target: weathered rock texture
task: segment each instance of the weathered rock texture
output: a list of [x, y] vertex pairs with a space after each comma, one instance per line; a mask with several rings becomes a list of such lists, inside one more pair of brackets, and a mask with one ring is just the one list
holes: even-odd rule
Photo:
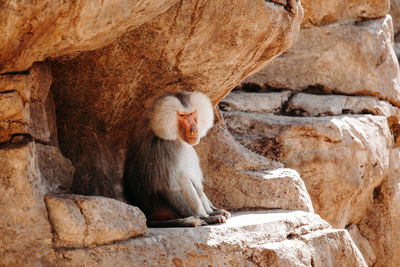
[[[270, 159], [282, 162], [285, 166], [296, 169], [304, 180], [311, 197], [315, 211], [334, 226], [348, 229], [364, 256], [369, 266], [400, 266], [399, 258], [394, 251], [400, 249], [400, 240], [396, 238], [398, 210], [397, 203], [400, 173], [398, 160], [400, 104], [399, 99], [399, 68], [393, 49], [393, 34], [391, 18], [387, 16], [389, 1], [320, 1], [304, 0], [305, 16], [299, 38], [295, 45], [261, 71], [243, 81], [238, 90], [254, 92], [250, 94], [234, 94], [222, 102], [220, 107], [224, 112], [225, 121], [237, 140], [250, 149]], [[395, 24], [395, 35], [399, 28], [396, 22], [398, 1], [391, 1]]]
[[76, 169], [73, 187], [74, 193], [100, 195], [122, 198], [120, 183], [129, 132], [135, 130], [135, 122], [140, 118], [143, 105], [148, 98], [167, 91], [196, 90], [207, 94], [215, 105], [242, 79], [263, 66], [293, 43], [297, 35], [302, 15], [302, 9], [297, 1], [289, 1], [286, 6], [266, 1], [243, 1], [233, 0], [228, 2], [214, 1], [203, 2], [193, 1], [182, 1], [151, 21], [132, 31], [105, 48], [90, 52], [86, 52], [71, 60], [57, 60], [50, 63], [55, 80], [52, 86], [56, 100], [60, 148], [73, 163]]
[[0, 38], [0, 73], [22, 71], [27, 70], [34, 61], [41, 61], [49, 57], [55, 57], [67, 54], [73, 54], [82, 51], [95, 49], [106, 45], [126, 32], [148, 21], [157, 15], [164, 12], [178, 1], [147, 1], [121, 1], [117, 3], [111, 0], [101, 1], [62, 1], [42, 0], [44, 1], [28, 2], [2, 1], [0, 5], [0, 27], [2, 34]]
[[37, 161], [35, 144], [33, 142], [6, 149], [0, 149], [0, 213], [0, 264], [8, 266], [17, 266], [23, 264], [29, 264], [31, 258], [39, 262], [43, 255], [51, 252], [52, 237], [51, 230], [47, 217], [46, 208], [42, 196], [46, 189]]
[[303, 0], [302, 5], [304, 9], [304, 18], [302, 24], [303, 27], [307, 27], [327, 24], [340, 21], [343, 22], [350, 22], [359, 21], [365, 19], [370, 19], [384, 17], [389, 12], [390, 4], [394, 0], [345, 0], [347, 1], [339, 0], [322, 1], [320, 0]]
[[370, 20], [354, 24], [344, 24], [337, 23], [319, 27], [303, 28], [296, 44], [283, 55], [275, 60], [260, 72], [248, 78], [244, 82], [258, 85], [262, 87], [267, 86], [275, 88], [290, 89], [300, 91], [347, 94], [348, 95], [365, 95], [376, 96], [400, 107], [400, 78], [398, 62], [393, 49], [393, 34], [391, 18], [388, 16], [382, 19]]
[[[205, 177], [204, 185], [210, 199], [214, 205], [231, 210], [250, 209], [260, 208], [267, 209], [295, 209], [309, 211], [313, 211], [312, 203], [303, 182], [296, 171], [289, 169], [283, 169], [279, 163], [275, 162], [271, 162], [248, 150], [236, 142], [228, 132], [218, 124], [211, 131], [206, 139], [205, 139], [196, 147]], [[225, 157], [220, 157], [222, 153]]]
[[326, 222], [320, 219], [318, 215], [298, 211], [294, 212], [274, 211], [270, 212], [235, 213], [226, 225], [204, 227], [195, 229], [191, 228], [182, 229], [149, 229], [146, 237], [128, 240], [122, 243], [107, 245], [91, 249], [57, 250], [57, 256], [62, 264], [59, 266], [74, 266], [78, 265], [91, 266], [95, 265], [108, 266], [127, 266], [131, 265], [150, 266], [269, 266], [366, 266], [364, 260], [348, 234], [346, 230], [332, 230]]
[[46, 206], [49, 214], [50, 222], [55, 232], [55, 246], [60, 247], [81, 247], [105, 244], [116, 241], [144, 235], [146, 232], [146, 219], [143, 213], [136, 207], [131, 206], [116, 200], [102, 197], [94, 197], [75, 195], [49, 195], [45, 197]]
[[[330, 95], [314, 95], [295, 92], [280, 108], [275, 108], [267, 114], [261, 106], [259, 110], [253, 107], [252, 113], [246, 113], [245, 109], [235, 105], [239, 96], [245, 107], [250, 106], [255, 97], [253, 93], [232, 93], [221, 104], [224, 109], [225, 122], [240, 142], [250, 149], [275, 160], [283, 162], [286, 166], [298, 170], [305, 182], [312, 199], [315, 210], [336, 227], [346, 227], [363, 254], [369, 266], [396, 266], [399, 260], [395, 252], [399, 246], [397, 237], [399, 209], [397, 204], [399, 183], [399, 160], [397, 143], [393, 142], [398, 132], [393, 130], [388, 120], [395, 120], [398, 126], [399, 109], [374, 97], [365, 97]], [[260, 93], [260, 98], [267, 100], [269, 94], [271, 103], [266, 102], [264, 106], [279, 106], [281, 96], [285, 98], [288, 92], [282, 92], [280, 97], [275, 93]], [[296, 117], [278, 116], [284, 114], [288, 114], [307, 117]], [[368, 113], [374, 115], [354, 115], [359, 113]]]
[[[49, 142], [56, 139], [56, 134], [51, 126], [53, 118], [55, 127], [54, 110], [54, 106], [51, 106], [51, 98], [49, 95], [49, 89], [52, 81], [52, 77], [49, 69], [43, 64], [36, 64], [25, 73], [19, 74], [8, 74], [0, 76], [0, 143], [7, 142], [15, 135], [27, 134], [31, 136], [35, 139], [44, 142]], [[51, 136], [53, 133], [54, 137]]]
[[398, 0], [391, 0], [390, 3], [391, 7], [390, 11], [390, 15], [391, 15], [393, 19], [394, 37], [394, 46], [395, 52], [398, 58], [399, 58], [400, 54], [400, 34], [399, 36], [400, 28], [400, 1]]
[[385, 118], [383, 117], [366, 115], [311, 118], [298, 118], [259, 114], [247, 114], [231, 112], [223, 115], [231, 131], [241, 143], [251, 149], [278, 161], [283, 162], [285, 166], [299, 171], [312, 197], [315, 209], [335, 227], [344, 228], [348, 223], [360, 221], [365, 214], [368, 206], [372, 204], [373, 191], [384, 179], [388, 171], [390, 150], [392, 143], [392, 137]]

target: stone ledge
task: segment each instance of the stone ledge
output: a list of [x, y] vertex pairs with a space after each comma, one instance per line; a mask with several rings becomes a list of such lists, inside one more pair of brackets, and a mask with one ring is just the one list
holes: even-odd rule
[[204, 266], [208, 265], [219, 266], [310, 266], [314, 263], [318, 266], [366, 266], [360, 253], [352, 241], [347, 231], [331, 229], [328, 223], [315, 214], [299, 211], [272, 210], [268, 211], [239, 212], [234, 214], [227, 224], [195, 228], [148, 228], [147, 236], [89, 249], [57, 250], [58, 263], [62, 266], [74, 266], [78, 264], [82, 266], [91, 266], [95, 265], [108, 266], [126, 266], [130, 265], [143, 266]]
[[62, 194], [56, 195], [54, 194], [45, 196], [45, 201], [49, 216], [49, 219], [53, 228], [55, 245], [57, 247], [84, 247], [105, 244], [120, 240], [143, 235], [146, 233], [146, 219], [144, 215], [138, 208], [114, 199], [96, 196], [87, 196], [67, 194]]

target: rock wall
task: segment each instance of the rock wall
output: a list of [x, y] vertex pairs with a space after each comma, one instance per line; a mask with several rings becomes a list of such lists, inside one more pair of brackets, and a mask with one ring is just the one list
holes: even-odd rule
[[[238, 212], [224, 225], [192, 229], [147, 229], [143, 212], [122, 202], [121, 178], [127, 142], [144, 105], [149, 98], [167, 91], [196, 90], [207, 94], [215, 106], [244, 78], [261, 69], [291, 46], [297, 38], [304, 11], [298, 0], [166, 1], [120, 1], [118, 5], [111, 1], [88, 2], [84, 1], [63, 2], [41, 0], [32, 5], [3, 0], [0, 4], [0, 28], [2, 33], [0, 49], [0, 189], [0, 266], [31, 266], [160, 265], [331, 266], [366, 266], [365, 261], [346, 230], [336, 230], [316, 214], [303, 181], [296, 170], [283, 168], [283, 158], [268, 159], [241, 146], [227, 130], [217, 109], [215, 126], [197, 148], [205, 175], [205, 189], [214, 203], [231, 210], [253, 210], [253, 212]], [[381, 183], [386, 164], [365, 166], [365, 174], [377, 173], [373, 180], [351, 182], [352, 189], [367, 185], [374, 194], [373, 206], [379, 210], [387, 210], [381, 199], [388, 194], [397, 195], [390, 185]], [[395, 173], [396, 151], [378, 147], [381, 142], [362, 150], [349, 131], [344, 141], [364, 157], [361, 162], [367, 164], [370, 151], [378, 153], [377, 158], [388, 152], [394, 158], [387, 163], [389, 172]], [[364, 245], [359, 249], [375, 251], [373, 243], [362, 236], [369, 230], [383, 227], [375, 217], [376, 228], [348, 226], [353, 239]], [[378, 4], [371, 9], [367, 3], [360, 11], [366, 19], [386, 13], [386, 5]], [[365, 126], [374, 125], [371, 134], [390, 135], [389, 130], [380, 124], [385, 118], [365, 120]], [[337, 20], [354, 18], [354, 9], [338, 6], [341, 14]], [[388, 19], [382, 19], [383, 37], [379, 40], [385, 42], [390, 30]], [[292, 93], [277, 96], [281, 104], [274, 104], [274, 110], [280, 110]], [[383, 98], [394, 104], [398, 96], [388, 89]], [[391, 131], [397, 130], [396, 117], [392, 116]], [[395, 112], [388, 103], [381, 112]], [[273, 209], [273, 211], [254, 212], [257, 209]], [[391, 219], [396, 222], [395, 211]], [[391, 72], [384, 77], [394, 77]], [[360, 132], [358, 138], [366, 137]]]
[[[283, 163], [285, 167], [296, 169], [304, 181], [312, 200], [315, 211], [335, 227], [348, 229], [353, 239], [363, 254], [368, 266], [399, 266], [400, 262], [396, 252], [400, 245], [397, 235], [400, 229], [397, 220], [400, 176], [398, 158], [400, 107], [400, 75], [398, 62], [393, 49], [394, 38], [392, 19], [389, 15], [389, 1], [321, 1], [303, 0], [305, 15], [297, 42], [279, 57], [275, 59], [261, 71], [245, 79], [237, 89], [221, 102], [220, 107], [229, 130], [239, 142], [251, 150], [273, 160]], [[392, 13], [398, 12], [396, 1], [392, 1]]]

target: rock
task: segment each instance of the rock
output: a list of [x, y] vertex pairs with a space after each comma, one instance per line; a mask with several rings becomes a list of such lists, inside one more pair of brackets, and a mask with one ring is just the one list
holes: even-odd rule
[[9, 120], [22, 119], [22, 112], [24, 108], [23, 102], [21, 98], [18, 93], [14, 91], [9, 91], [11, 92], [5, 92], [0, 95], [0, 119], [3, 121], [7, 119]]
[[376, 256], [377, 260], [374, 266], [384, 267], [382, 266], [394, 267], [400, 265], [400, 258], [398, 254], [400, 235], [399, 236], [400, 226], [400, 205], [399, 172], [398, 163], [400, 159], [400, 148], [395, 148], [391, 150], [390, 161], [390, 168], [386, 178], [380, 185], [375, 188], [373, 196], [373, 203], [369, 205], [367, 215], [359, 222], [357, 226], [361, 234], [367, 238]]
[[50, 253], [52, 242], [51, 229], [47, 219], [47, 211], [41, 193], [44, 187], [35, 157], [35, 146], [32, 142], [28, 144], [15, 147], [5, 148], [0, 149], [0, 237], [0, 265], [11, 266], [22, 266], [17, 263], [37, 261], [40, 262], [41, 254]]
[[394, 34], [395, 36], [399, 33], [400, 29], [400, 1], [398, 0], [391, 0], [390, 3], [390, 15], [392, 16], [393, 22]]
[[[27, 158], [24, 160], [30, 163], [29, 167], [37, 180], [33, 182], [36, 184], [35, 190], [36, 188], [40, 194], [67, 192], [70, 190], [74, 172], [74, 168], [69, 160], [63, 157], [59, 149], [53, 146], [32, 142], [28, 139], [22, 139], [17, 142], [0, 146], [0, 151], [4, 150], [4, 152], [16, 150], [26, 150]], [[21, 158], [17, 158], [17, 160], [22, 161], [22, 156]], [[22, 164], [20, 168], [24, 168]]]
[[399, 39], [398, 37], [395, 41], [394, 46], [394, 50], [397, 57], [398, 59], [400, 56], [400, 46]]
[[219, 103], [219, 108], [224, 111], [237, 111], [254, 112], [271, 113], [278, 114], [282, 112], [282, 108], [285, 102], [287, 102], [291, 95], [291, 91], [282, 91], [284, 92], [268, 93], [254, 93], [232, 92]]
[[24, 101], [37, 102], [43, 103], [46, 101], [51, 83], [52, 83], [52, 75], [49, 68], [43, 63], [35, 63], [28, 71], [19, 73], [5, 74], [0, 76], [0, 92], [5, 93], [14, 91], [18, 92], [21, 97]]
[[304, 18], [302, 24], [303, 27], [307, 27], [336, 22], [345, 22], [358, 21], [364, 19], [370, 19], [384, 17], [389, 12], [390, 6], [390, 2], [394, 2], [387, 0], [336, 0], [325, 1], [313, 0], [303, 0], [302, 5], [304, 9]]
[[358, 229], [356, 225], [352, 224], [346, 228], [349, 232], [352, 239], [359, 249], [363, 256], [368, 266], [373, 266], [376, 262], [376, 256], [370, 244], [366, 238], [362, 236]]
[[3, 34], [0, 38], [0, 73], [25, 71], [36, 61], [42, 61], [48, 57], [54, 57], [67, 54], [75, 54], [80, 51], [91, 50], [107, 45], [115, 39], [128, 31], [150, 20], [159, 14], [164, 12], [179, 1], [141, 1], [137, 2], [127, 1], [121, 1], [117, 4], [111, 0], [91, 2], [83, 1], [70, 2], [41, 0], [34, 3], [21, 3], [7, 0], [2, 3], [0, 10], [0, 30]]
[[89, 249], [74, 249], [57, 251], [58, 261], [59, 266], [74, 266], [79, 265], [90, 266], [94, 265], [111, 266], [127, 266], [132, 265], [155, 266], [199, 266], [204, 265], [225, 266], [313, 266], [367, 266], [346, 230], [332, 230], [326, 222], [320, 219], [318, 215], [297, 211], [290, 212], [278, 210], [276, 211], [244, 212], [237, 213], [223, 225], [192, 228], [148, 229], [147, 236]]
[[287, 7], [266, 1], [249, 1], [233, 0], [229, 5], [220, 1], [199, 2], [192, 0], [180, 2], [147, 23], [135, 29], [102, 49], [83, 53], [71, 60], [56, 59], [50, 62], [55, 81], [52, 86], [56, 101], [58, 130], [60, 147], [76, 168], [75, 178], [73, 184], [73, 192], [79, 194], [100, 195], [122, 199], [121, 188], [115, 185], [120, 183], [122, 175], [127, 143], [136, 123], [140, 118], [143, 106], [150, 97], [170, 91], [175, 92], [185, 90], [203, 92], [211, 98], [214, 106], [235, 86], [245, 77], [261, 68], [291, 45], [296, 39], [302, 17], [302, 10], [299, 1], [288, 1]]
[[393, 116], [400, 119], [400, 110], [389, 103], [385, 101], [381, 101], [375, 97], [362, 97], [339, 95], [319, 95], [299, 93], [293, 96], [288, 103], [288, 106], [285, 112], [289, 114], [314, 117], [327, 115], [332, 116], [347, 114], [369, 114], [383, 116], [388, 118]]
[[393, 20], [394, 36], [394, 50], [396, 54], [397, 58], [399, 58], [400, 56], [400, 37], [399, 33], [400, 29], [400, 1], [398, 0], [391, 0], [390, 2], [391, 6], [390, 15], [391, 15]]
[[385, 100], [400, 108], [400, 85], [399, 66], [392, 47], [393, 39], [393, 33], [390, 15], [385, 18], [365, 21], [355, 24], [336, 24], [302, 29], [297, 43], [282, 56], [274, 60], [268, 67], [244, 80], [241, 84], [255, 84], [261, 87], [267, 86], [302, 91], [345, 94], [350, 95], [364, 95], [375, 96], [382, 100]]
[[50, 71], [44, 64], [34, 64], [28, 73], [16, 74], [8, 74], [0, 76], [0, 143], [10, 141], [15, 134], [19, 135], [24, 134], [30, 135], [35, 139], [44, 142], [50, 142], [51, 136], [50, 128], [51, 126], [47, 118], [49, 116], [55, 116], [55, 112], [53, 106], [47, 105], [49, 96], [48, 94], [52, 78]]
[[[387, 182], [383, 184], [383, 190], [384, 194], [383, 199], [380, 197], [376, 198], [382, 202], [381, 207], [381, 212], [375, 213], [378, 220], [380, 214], [384, 219], [381, 227], [379, 229], [375, 250], [379, 251], [378, 255], [387, 261], [382, 261], [382, 266], [392, 264], [392, 266], [400, 265], [400, 256], [398, 252], [400, 248], [400, 189], [400, 171], [398, 167], [398, 164], [400, 160], [400, 148], [395, 148], [391, 150], [390, 165]], [[378, 237], [385, 236], [385, 241], [382, 242], [382, 239]], [[385, 257], [387, 252], [391, 257]], [[373, 214], [374, 210], [369, 211]]]
[[[298, 93], [293, 96], [288, 103], [284, 114], [307, 116], [317, 116], [351, 114], [370, 114], [383, 116], [387, 118], [389, 128], [393, 137], [394, 142], [393, 146], [400, 146], [400, 126], [399, 122], [400, 118], [400, 110], [389, 103], [385, 101], [381, 101], [374, 97], [360, 97], [337, 95], [317, 95]], [[248, 98], [243, 95], [243, 98]]]
[[390, 152], [393, 141], [385, 118], [380, 116], [362, 115], [351, 115], [332, 117], [305, 118], [277, 116], [269, 114], [234, 112], [224, 112], [224, 117], [229, 129], [233, 133], [237, 140], [250, 149], [278, 161], [283, 162], [285, 166], [297, 170], [304, 181], [309, 192], [316, 212], [329, 222], [335, 227], [343, 228], [350, 223], [359, 222], [365, 215], [368, 208], [372, 204], [373, 190], [382, 183], [388, 173]]
[[43, 178], [43, 181], [46, 185], [46, 192], [57, 193], [66, 193], [71, 189], [73, 177], [75, 169], [70, 160], [66, 159], [61, 153], [60, 149], [53, 146], [36, 143], [35, 146], [36, 153], [35, 157], [36, 157], [38, 163], [38, 167]]
[[131, 206], [119, 201], [102, 197], [73, 195], [47, 195], [45, 200], [51, 224], [55, 233], [55, 245], [58, 247], [83, 247], [105, 244], [116, 241], [144, 235], [146, 232], [146, 219], [143, 213], [136, 207]]
[[204, 184], [206, 193], [213, 204], [219, 207], [231, 210], [260, 208], [271, 209], [295, 209], [313, 212], [312, 204], [303, 182], [297, 172], [293, 170], [280, 168], [282, 166], [275, 162], [270, 162], [255, 154], [247, 150], [235, 141], [229, 133], [217, 124], [211, 131], [206, 139], [200, 144], [196, 146], [205, 178]]
[[[362, 255], [356, 247], [353, 242], [347, 231], [341, 230], [337, 230], [335, 231], [329, 231], [324, 235], [322, 235], [307, 237], [306, 241], [309, 241], [311, 246], [313, 246], [318, 253], [317, 255], [311, 263], [311, 265], [318, 266], [367, 266], [364, 259]], [[335, 242], [335, 240], [342, 240], [342, 242]], [[336, 260], [332, 260], [333, 257]]]

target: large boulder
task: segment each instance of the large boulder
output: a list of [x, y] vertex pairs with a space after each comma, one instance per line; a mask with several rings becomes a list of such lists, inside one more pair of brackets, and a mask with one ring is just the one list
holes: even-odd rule
[[303, 28], [296, 43], [292, 48], [285, 52], [284, 56], [278, 58], [261, 71], [249, 77], [242, 82], [243, 87], [247, 84], [256, 85], [262, 88], [269, 87], [299, 91], [356, 95], [363, 95], [376, 96], [400, 107], [400, 76], [399, 65], [393, 49], [393, 36], [392, 21], [390, 15], [380, 19], [368, 20], [354, 24], [348, 24], [336, 23], [317, 27]]
[[73, 55], [80, 51], [91, 50], [105, 46], [126, 32], [148, 21], [157, 15], [164, 12], [170, 7], [178, 2], [177, 0], [171, 1], [120, 1], [116, 2], [111, 0], [101, 1], [60, 1], [43, 0], [32, 2], [4, 1], [0, 2], [0, 30], [1, 34], [0, 39], [0, 73], [25, 71], [36, 61], [42, 61], [48, 57], [56, 57], [62, 55]]
[[205, 177], [204, 183], [206, 192], [212, 202], [217, 206], [232, 210], [255, 209], [259, 208], [268, 209], [293, 209], [313, 212], [313, 207], [309, 195], [301, 178], [295, 170], [282, 168], [280, 163], [268, 160], [247, 149], [238, 143], [223, 127], [216, 125], [211, 131], [207, 137], [197, 148], [202, 167]]
[[391, 15], [393, 19], [394, 37], [395, 37], [394, 40], [395, 41], [394, 46], [395, 52], [398, 58], [399, 58], [400, 54], [400, 37], [399, 33], [400, 29], [400, 1], [398, 0], [391, 0], [390, 2], [391, 6], [390, 15]]
[[[221, 102], [220, 107], [224, 110], [223, 117], [230, 131], [242, 145], [270, 159], [283, 162], [285, 166], [296, 169], [304, 180], [316, 212], [336, 227], [348, 229], [353, 239], [361, 251], [369, 266], [397, 266], [399, 262], [396, 251], [399, 246], [397, 235], [398, 225], [399, 171], [398, 167], [399, 153], [397, 140], [398, 134], [399, 109], [375, 97], [364, 97], [337, 95], [316, 95], [292, 92], [287, 98], [288, 92], [256, 93], [234, 92]], [[264, 106], [253, 99], [264, 99]], [[238, 101], [243, 105], [237, 105]]]
[[[223, 114], [230, 130], [241, 143], [254, 151], [269, 156], [273, 155], [275, 160], [283, 162], [285, 166], [297, 170], [305, 182], [312, 199], [315, 210], [335, 227], [344, 228], [348, 223], [360, 221], [366, 213], [367, 207], [372, 204], [373, 190], [382, 183], [388, 171], [390, 150], [392, 143], [392, 137], [385, 118], [377, 116], [363, 115], [355, 115], [336, 117], [304, 118], [296, 118], [254, 113], [229, 112]], [[244, 133], [243, 129], [251, 129]]]

